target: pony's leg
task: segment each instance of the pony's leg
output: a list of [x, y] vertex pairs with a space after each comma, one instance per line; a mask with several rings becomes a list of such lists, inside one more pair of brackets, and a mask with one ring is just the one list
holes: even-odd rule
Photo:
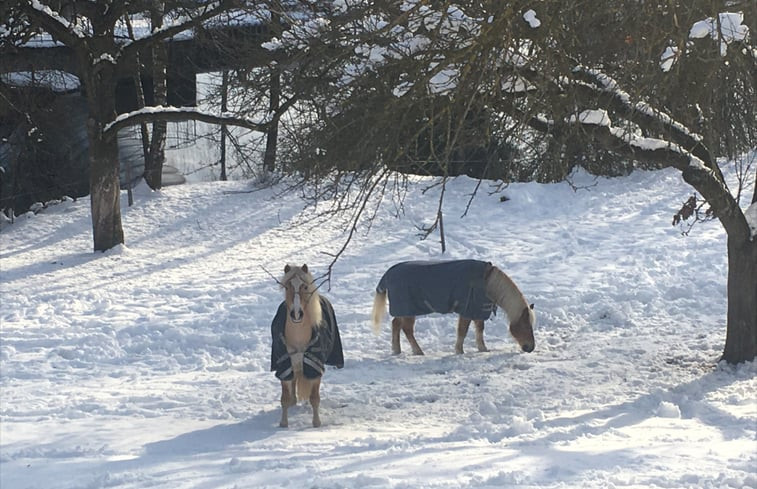
[[476, 344], [479, 352], [485, 352], [489, 351], [484, 342], [484, 320], [474, 320], [475, 328], [475, 332]]
[[294, 388], [293, 381], [281, 381], [282, 390], [281, 401], [282, 413], [280, 423], [280, 427], [288, 427], [288, 408], [296, 403], [296, 400], [294, 396]]
[[313, 427], [321, 427], [321, 421], [319, 415], [320, 393], [319, 395], [321, 377], [317, 378], [312, 380], [308, 380], [311, 384], [310, 396], [309, 400], [312, 407], [313, 413], [312, 423]]
[[405, 335], [411, 346], [414, 355], [424, 355], [414, 336], [414, 329], [415, 317], [403, 317], [401, 321], [402, 329]]
[[455, 346], [455, 354], [464, 354], [463, 347], [464, 340], [468, 332], [471, 319], [469, 319], [459, 316], [458, 320], [457, 331], [457, 338]]
[[392, 319], [392, 355], [398, 355], [401, 353], [400, 340], [400, 333], [402, 318], [396, 317]]

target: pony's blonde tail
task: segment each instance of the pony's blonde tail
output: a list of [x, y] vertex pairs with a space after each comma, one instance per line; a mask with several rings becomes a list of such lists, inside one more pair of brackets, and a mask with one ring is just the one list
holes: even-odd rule
[[374, 302], [372, 312], [372, 324], [373, 330], [375, 334], [379, 334], [381, 328], [381, 324], [384, 318], [386, 311], [387, 293], [386, 291], [380, 292], [376, 291], [374, 298]]

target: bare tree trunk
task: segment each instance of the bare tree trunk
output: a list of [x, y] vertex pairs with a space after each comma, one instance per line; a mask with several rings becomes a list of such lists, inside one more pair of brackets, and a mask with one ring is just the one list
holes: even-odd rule
[[439, 226], [440, 243], [442, 254], [446, 253], [446, 238], [444, 230], [443, 217], [443, 207], [444, 197], [446, 189], [446, 181], [447, 177], [445, 174], [442, 184], [441, 192], [439, 201], [437, 218]]
[[117, 136], [103, 137], [103, 128], [106, 123], [114, 119], [115, 105], [113, 94], [113, 71], [104, 69], [96, 76], [89, 77], [88, 92], [88, 101], [89, 113], [88, 124], [91, 206], [94, 246], [94, 251], [105, 251], [124, 242], [120, 208], [120, 188]]
[[[167, 127], [166, 121], [153, 122], [150, 146], [150, 156], [145, 162], [145, 181], [154, 191], [162, 188], [162, 172], [165, 159], [165, 146]], [[167, 63], [167, 45], [161, 42], [153, 45], [153, 85], [154, 105], [159, 106], [165, 106], [167, 102], [166, 69]], [[164, 7], [162, 2], [157, 2], [155, 10], [151, 12], [151, 17], [153, 29], [162, 28]]]
[[[226, 165], [226, 125], [222, 124], [220, 128], [221, 134], [220, 141], [221, 149], [220, 147], [221, 154], [220, 158], [221, 172], [220, 178], [223, 182], [227, 180]], [[227, 105], [228, 95], [228, 71], [224, 70], [222, 73], [221, 100], [221, 112], [226, 113], [228, 109]]]
[[732, 364], [755, 360], [757, 355], [757, 241], [753, 238], [747, 221], [737, 201], [722, 182], [722, 178], [715, 177], [713, 172], [706, 169], [687, 165], [681, 168], [684, 180], [698, 190], [707, 201], [726, 231], [727, 237], [728, 265], [727, 293], [728, 299], [726, 334], [726, 342], [722, 360]]
[[280, 101], [281, 88], [280, 83], [280, 74], [278, 70], [278, 66], [271, 68], [269, 109], [269, 113], [272, 117], [272, 122], [270, 128], [267, 133], [265, 154], [264, 157], [264, 167], [269, 174], [275, 171], [275, 164], [277, 148], [278, 130], [278, 112]]
[[105, 251], [124, 242], [120, 208], [120, 195], [117, 147], [115, 141], [106, 141], [95, 139], [95, 144], [90, 137], [90, 173], [91, 207], [93, 227], [94, 251]]
[[[144, 91], [142, 86], [141, 77], [141, 63], [138, 51], [135, 55], [135, 71], [133, 77], [133, 81], [135, 88], [137, 108], [141, 109], [145, 107]], [[140, 126], [144, 164], [146, 168], [149, 157], [149, 133], [147, 124], [143, 123]], [[131, 208], [133, 204], [133, 194], [131, 186], [132, 177], [131, 166], [127, 165], [126, 169], [128, 184], [127, 188], [128, 204]], [[130, 39], [135, 39], [131, 22], [129, 16], [125, 16], [125, 20]]]
[[[269, 106], [269, 114], [272, 118], [270, 127], [267, 133], [266, 142], [266, 147], [264, 157], [264, 168], [266, 172], [271, 173], [275, 172], [275, 164], [277, 148], [278, 130], [278, 123], [279, 119], [278, 112], [280, 103], [281, 89], [281, 79], [278, 64], [274, 64], [270, 69]], [[271, 25], [277, 25], [280, 23], [280, 14], [271, 11]]]
[[722, 359], [729, 363], [734, 364], [754, 360], [757, 356], [757, 240], [749, 240], [735, 239], [728, 235], [728, 275], [727, 290], [728, 300], [726, 341]]

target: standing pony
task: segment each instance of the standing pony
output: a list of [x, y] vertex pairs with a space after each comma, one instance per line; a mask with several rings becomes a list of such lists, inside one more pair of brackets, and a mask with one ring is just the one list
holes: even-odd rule
[[463, 354], [463, 342], [472, 320], [476, 327], [476, 343], [479, 351], [488, 351], [484, 341], [484, 322], [498, 306], [504, 310], [510, 322], [509, 331], [525, 353], [533, 351], [535, 344], [533, 333], [534, 320], [533, 303], [529, 306], [519, 289], [507, 275], [489, 262], [474, 260], [454, 260], [450, 261], [414, 261], [398, 263], [387, 270], [377, 285], [372, 314], [374, 332], [378, 333], [386, 310], [387, 294], [392, 322], [392, 354], [400, 354], [400, 329], [405, 333], [415, 355], [424, 355], [414, 336], [415, 317], [431, 313], [455, 313], [459, 315], [455, 348], [456, 354]]
[[285, 299], [279, 307], [271, 325], [272, 342], [271, 369], [280, 380], [282, 388], [281, 400], [282, 412], [280, 427], [288, 427], [288, 408], [296, 404], [297, 399], [309, 399], [313, 412], [312, 425], [318, 428], [321, 424], [319, 413], [320, 395], [319, 391], [321, 379], [325, 369], [324, 365], [332, 365], [342, 369], [344, 363], [342, 346], [337, 323], [333, 308], [327, 299], [319, 295], [307, 266], [286, 265], [280, 283], [285, 292]]

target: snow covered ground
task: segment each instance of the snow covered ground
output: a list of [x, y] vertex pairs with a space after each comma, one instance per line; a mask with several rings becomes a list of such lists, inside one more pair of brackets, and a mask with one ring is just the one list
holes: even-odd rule
[[[437, 235], [419, 241], [417, 226], [427, 225], [434, 216], [439, 187], [423, 192], [434, 181], [421, 178], [410, 187], [399, 219], [388, 197], [368, 233], [363, 227], [333, 270], [331, 289], [323, 291], [335, 306], [345, 348], [346, 368], [328, 370], [322, 385], [321, 428], [311, 428], [309, 406], [301, 405], [290, 411], [290, 428], [278, 428], [280, 384], [269, 370], [270, 322], [283, 294], [262, 266], [279, 276], [285, 263], [307, 263], [318, 276], [345, 239], [344, 219], [318, 220], [295, 194], [279, 195], [279, 189], [255, 189], [251, 182], [199, 183], [167, 188], [157, 194], [138, 189], [136, 206], [122, 209], [127, 244], [104, 254], [93, 254], [88, 200], [69, 201], [21, 218], [0, 233], [0, 375], [0, 486], [4, 489], [280, 488], [757, 488], [757, 364], [717, 365], [724, 344], [726, 303], [725, 235], [717, 223], [699, 226], [687, 238], [671, 225], [672, 216], [691, 192], [675, 171], [657, 171], [609, 180], [578, 174], [574, 182], [587, 188], [575, 191], [567, 184], [511, 184], [505, 203], [485, 183], [464, 218], [460, 217], [477, 182], [461, 176], [447, 186], [445, 213], [448, 252], [441, 256]], [[487, 324], [488, 353], [477, 353], [470, 333], [464, 355], [454, 356], [454, 316], [420, 317], [415, 332], [427, 356], [402, 355], [391, 356], [388, 324], [374, 337], [369, 322], [373, 290], [383, 271], [397, 260], [471, 258], [490, 260], [509, 274], [537, 309], [536, 351], [525, 355], [510, 338], [502, 313]]]

